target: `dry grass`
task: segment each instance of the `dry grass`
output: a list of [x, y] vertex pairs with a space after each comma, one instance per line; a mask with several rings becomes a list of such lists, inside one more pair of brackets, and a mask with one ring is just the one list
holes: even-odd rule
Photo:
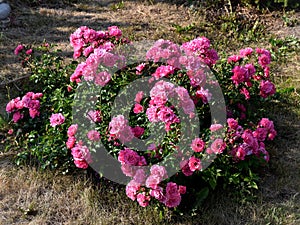
[[[284, 69], [278, 68], [277, 75], [277, 84], [283, 88], [291, 86], [295, 87], [295, 91], [288, 94], [293, 95], [293, 100], [289, 99], [285, 102], [275, 102], [270, 107], [269, 115], [274, 121], [278, 130], [278, 138], [271, 146], [271, 158], [269, 167], [263, 171], [257, 201], [241, 204], [237, 202], [226, 193], [218, 192], [211, 196], [203, 206], [201, 213], [193, 216], [187, 215], [172, 218], [170, 212], [166, 212], [167, 216], [164, 221], [159, 221], [159, 212], [153, 207], [143, 209], [126, 197], [123, 190], [118, 192], [113, 190], [106, 186], [95, 189], [83, 174], [76, 176], [63, 176], [50, 171], [42, 172], [38, 171], [34, 168], [15, 168], [11, 162], [12, 156], [7, 154], [0, 155], [0, 224], [174, 224], [281, 224], [292, 225], [300, 224], [300, 164], [300, 107], [299, 89], [300, 85], [300, 70], [299, 53], [289, 55]], [[92, 1], [87, 3], [83, 2], [71, 5], [55, 4], [45, 5], [38, 8], [29, 8], [24, 6], [21, 1], [11, 0], [13, 8], [11, 26], [0, 32], [0, 84], [25, 74], [13, 54], [13, 50], [17, 43], [41, 43], [44, 39], [59, 46], [67, 57], [72, 55], [72, 50], [68, 42], [69, 35], [80, 26], [84, 25], [97, 29], [103, 29], [111, 25], [118, 25], [126, 35], [136, 40], [165, 38], [179, 42], [205, 33], [205, 15], [194, 12], [181, 5], [168, 4], [167, 1], [151, 5], [151, 1], [124, 1], [124, 5], [115, 5], [118, 1]], [[194, 23], [197, 28], [191, 32], [180, 33], [176, 31], [174, 24], [184, 27]], [[1, 85], [0, 90], [0, 102], [3, 106], [7, 100], [5, 87]], [[280, 31], [282, 24], [275, 24], [276, 28], [275, 35], [284, 35]], [[21, 81], [16, 83], [17, 87], [11, 84], [12, 92], [23, 85]], [[290, 34], [298, 34], [299, 25]], [[213, 35], [219, 36], [215, 30]], [[285, 27], [283, 31], [289, 30]]]

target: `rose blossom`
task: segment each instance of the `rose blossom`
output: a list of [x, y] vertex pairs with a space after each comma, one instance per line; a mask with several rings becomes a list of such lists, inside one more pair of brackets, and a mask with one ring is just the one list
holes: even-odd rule
[[150, 193], [149, 193], [151, 197], [153, 197], [161, 202], [164, 202], [165, 200], [165, 196], [163, 192], [163, 188], [158, 186], [156, 189], [151, 189]]
[[210, 127], [210, 131], [213, 132], [217, 131], [223, 128], [223, 125], [219, 124], [212, 124]]
[[33, 50], [32, 49], [29, 49], [24, 53], [28, 55], [32, 54]]
[[21, 44], [20, 44], [15, 48], [14, 53], [16, 55], [18, 55], [24, 48], [25, 47]]
[[134, 201], [136, 200], [136, 196], [138, 191], [140, 188], [140, 184], [133, 180], [131, 180], [126, 186], [126, 194], [130, 199]]
[[162, 177], [161, 177], [157, 175], [150, 175], [146, 180], [145, 184], [146, 186], [146, 187], [150, 188], [155, 189], [157, 188], [159, 183], [163, 180]]
[[219, 154], [223, 152], [226, 147], [226, 146], [223, 140], [219, 138], [215, 140], [211, 145], [211, 149], [215, 154]]
[[240, 56], [243, 57], [249, 56], [253, 53], [253, 49], [249, 47], [248, 47], [244, 49], [241, 49], [240, 52]]
[[87, 165], [92, 162], [90, 153], [88, 148], [85, 146], [77, 144], [76, 146], [71, 149], [71, 153], [74, 159], [74, 161], [75, 165], [79, 168], [85, 169], [89, 166]]
[[184, 160], [180, 162], [180, 167], [182, 171], [182, 173], [186, 176], [191, 176], [193, 174], [193, 170], [192, 172], [189, 166], [188, 160]]
[[101, 111], [99, 110], [90, 110], [87, 114], [87, 116], [86, 117], [92, 121], [95, 122], [101, 122]]
[[139, 91], [136, 95], [135, 97], [135, 101], [136, 103], [140, 103], [143, 98], [144, 94], [144, 92], [143, 91]]
[[232, 118], [228, 118], [227, 121], [227, 123], [230, 129], [236, 130], [238, 126], [238, 124], [237, 120], [236, 120]]
[[114, 37], [118, 37], [122, 36], [122, 31], [116, 26], [110, 26], [112, 27], [108, 27], [109, 35]]
[[126, 164], [133, 165], [133, 166], [137, 165], [140, 159], [140, 156], [137, 154], [138, 153], [128, 148], [124, 148], [126, 149], [122, 150], [119, 152], [118, 161], [122, 163], [122, 164]]
[[141, 75], [142, 74], [142, 70], [144, 69], [146, 64], [144, 63], [139, 64], [136, 68], [136, 73], [137, 75]]
[[135, 137], [139, 138], [140, 137], [143, 135], [145, 129], [141, 127], [137, 126], [132, 128], [131, 129], [131, 130]]
[[256, 139], [257, 138], [258, 141], [265, 141], [266, 137], [267, 137], [267, 133], [268, 133], [267, 129], [263, 128], [259, 128], [261, 127], [257, 128], [253, 133], [253, 135]]
[[25, 116], [18, 111], [13, 114], [13, 119], [14, 123], [16, 123]]
[[68, 139], [66, 143], [66, 145], [68, 149], [71, 149], [75, 146], [76, 138], [73, 136], [69, 137], [68, 138]]
[[136, 103], [134, 107], [133, 112], [136, 114], [143, 112], [144, 108], [143, 106], [137, 103]]
[[76, 133], [78, 128], [78, 124], [73, 124], [68, 128], [67, 135], [69, 137], [74, 136]]
[[155, 175], [161, 177], [161, 179], [165, 179], [168, 178], [167, 172], [164, 166], [154, 165], [150, 168], [151, 175]]
[[95, 84], [103, 87], [104, 86], [111, 80], [111, 76], [108, 72], [104, 71], [105, 72], [101, 72], [97, 74], [96, 74], [94, 82], [95, 82]]
[[235, 55], [231, 55], [233, 56], [228, 57], [227, 62], [230, 63], [234, 62], [235, 63], [239, 61], [240, 59], [241, 61], [241, 56]]
[[144, 170], [142, 169], [138, 169], [135, 173], [135, 174], [133, 178], [137, 183], [145, 185], [144, 184], [146, 179], [146, 175]]
[[202, 152], [204, 150], [205, 146], [205, 142], [200, 138], [195, 138], [192, 142], [191, 147], [193, 151], [198, 152]]
[[173, 182], [168, 182], [166, 188], [166, 198], [164, 202], [167, 207], [171, 208], [176, 207], [180, 204], [181, 200], [181, 196], [178, 189], [178, 185], [177, 184]]
[[88, 139], [92, 141], [99, 141], [100, 139], [100, 133], [98, 131], [94, 130], [90, 130], [87, 134]]
[[267, 81], [262, 80], [260, 84], [260, 94], [263, 98], [267, 98], [267, 97], [275, 94], [276, 90], [275, 85], [271, 82], [267, 80]]
[[65, 117], [60, 113], [56, 113], [58, 114], [52, 114], [50, 118], [50, 125], [53, 127], [63, 124], [65, 120]]
[[201, 160], [193, 156], [191, 157], [190, 158], [188, 164], [191, 171], [193, 171], [193, 172], [197, 170], [201, 170], [202, 168]]
[[151, 198], [150, 196], [147, 196], [145, 192], [141, 192], [143, 193], [138, 193], [137, 196], [137, 202], [138, 202], [140, 206], [145, 207], [149, 205], [149, 202]]

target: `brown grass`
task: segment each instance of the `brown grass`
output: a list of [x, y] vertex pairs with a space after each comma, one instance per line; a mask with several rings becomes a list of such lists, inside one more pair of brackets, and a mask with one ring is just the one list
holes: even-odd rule
[[[282, 65], [276, 69], [277, 83], [281, 88], [295, 86], [294, 92], [290, 93], [292, 100], [288, 98], [285, 102], [274, 102], [270, 108], [269, 115], [274, 121], [278, 131], [278, 136], [274, 144], [270, 145], [271, 151], [270, 167], [262, 171], [262, 178], [258, 195], [258, 200], [241, 204], [237, 202], [226, 193], [218, 192], [211, 196], [203, 206], [200, 213], [193, 216], [185, 215], [172, 218], [170, 212], [166, 212], [166, 218], [163, 222], [159, 220], [159, 212], [153, 206], [143, 209], [126, 197], [123, 190], [117, 192], [106, 186], [95, 189], [91, 183], [85, 177], [83, 172], [77, 176], [73, 175], [63, 176], [51, 171], [42, 172], [30, 167], [17, 168], [11, 163], [13, 155], [6, 153], [0, 154], [0, 224], [131, 224], [277, 224], [295, 225], [300, 223], [300, 163], [300, 107], [300, 79], [299, 52], [288, 56], [286, 64]], [[82, 24], [95, 29], [104, 29], [108, 26], [117, 25], [123, 30], [124, 34], [136, 40], [165, 38], [179, 42], [208, 32], [205, 26], [206, 14], [198, 13], [183, 6], [161, 2], [154, 4], [149, 1], [126, 1], [117, 9], [116, 4], [121, 1], [97, 1], [83, 2], [71, 5], [66, 5], [54, 3], [35, 8], [28, 8], [20, 0], [11, 1], [13, 11], [11, 16], [12, 22], [7, 29], [0, 32], [0, 84], [27, 74], [22, 69], [13, 53], [17, 43], [32, 44], [39, 44], [45, 39], [61, 48], [66, 56], [72, 56], [72, 49], [68, 42], [69, 35]], [[277, 18], [269, 29], [277, 36], [294, 34], [299, 36], [299, 25], [291, 29], [284, 27], [281, 20]], [[194, 23], [197, 28], [191, 32], [180, 33], [176, 31], [174, 24], [184, 27]], [[3, 114], [3, 106], [7, 101], [5, 85], [1, 85], [0, 92], [1, 113]], [[22, 86], [22, 81], [8, 85], [11, 89], [12, 94]], [[213, 35], [218, 35], [217, 30], [212, 30]], [[251, 43], [254, 45], [259, 44], [263, 47], [264, 43]]]

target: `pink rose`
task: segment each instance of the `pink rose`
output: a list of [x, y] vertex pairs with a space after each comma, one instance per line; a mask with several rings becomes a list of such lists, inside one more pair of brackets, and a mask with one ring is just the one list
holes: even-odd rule
[[40, 114], [39, 110], [30, 108], [29, 110], [29, 114], [31, 118], [34, 118], [40, 115]]
[[205, 89], [202, 87], [196, 91], [196, 96], [201, 99], [204, 104], [207, 104], [211, 99], [212, 95], [209, 91], [208, 89]]
[[111, 76], [108, 72], [104, 71], [105, 72], [101, 72], [97, 74], [96, 73], [95, 80], [95, 84], [103, 87], [104, 86], [111, 80]]
[[130, 199], [134, 201], [136, 200], [136, 196], [138, 191], [140, 188], [140, 184], [139, 184], [133, 180], [131, 180], [126, 186], [126, 194]]
[[215, 140], [211, 145], [211, 149], [215, 154], [219, 154], [223, 152], [226, 147], [226, 145], [222, 139], [219, 138]]
[[232, 118], [228, 118], [227, 121], [227, 123], [230, 129], [236, 130], [238, 126], [238, 122], [234, 119]]
[[258, 123], [259, 127], [261, 127], [266, 128], [268, 131], [275, 128], [274, 127], [273, 121], [272, 121], [267, 118], [262, 118], [259, 123], [259, 125]]
[[229, 57], [228, 56], [227, 62], [229, 63], [233, 63], [231, 62], [235, 63], [242, 59], [242, 57], [237, 55], [233, 55]]
[[151, 176], [152, 175], [154, 175], [160, 177], [162, 180], [168, 178], [167, 172], [164, 166], [154, 165], [152, 165], [150, 169]]
[[269, 132], [268, 136], [268, 140], [272, 140], [276, 137], [277, 133], [278, 132], [274, 129], [271, 129]]
[[178, 190], [179, 193], [181, 194], [185, 194], [186, 192], [186, 186], [179, 185]]
[[179, 194], [177, 195], [166, 196], [166, 200], [164, 202], [167, 207], [172, 208], [176, 207], [180, 204], [181, 200], [181, 196]]
[[190, 158], [188, 164], [191, 171], [193, 171], [193, 172], [197, 170], [201, 170], [202, 168], [201, 160], [193, 156], [191, 157]]
[[73, 124], [68, 128], [67, 135], [69, 137], [74, 136], [76, 133], [78, 128], [78, 124]]
[[136, 114], [143, 112], [144, 108], [143, 106], [137, 103], [136, 103], [134, 107], [133, 112]]
[[64, 123], [65, 119], [65, 117], [60, 113], [56, 113], [58, 114], [52, 114], [50, 118], [50, 125], [53, 127], [55, 127]]
[[137, 183], [145, 185], [143, 184], [145, 184], [146, 176], [145, 171], [142, 169], [138, 169], [135, 174], [133, 178]]
[[134, 166], [136, 166], [138, 163], [140, 159], [140, 156], [137, 154], [138, 153], [128, 148], [124, 148], [126, 149], [122, 150], [119, 152], [118, 161], [122, 163], [123, 164], [128, 164]]
[[271, 60], [271, 57], [265, 54], [262, 54], [262, 55], [258, 57], [258, 62], [263, 68], [270, 64]]
[[268, 131], [264, 128], [258, 128], [253, 132], [253, 136], [256, 138], [257, 138], [258, 141], [265, 141], [265, 140], [267, 136]]
[[83, 169], [87, 169], [89, 165], [88, 164], [85, 160], [74, 160], [74, 163], [76, 167]]
[[153, 197], [161, 202], [164, 202], [165, 200], [165, 195], [163, 193], [163, 188], [158, 186], [156, 189], [151, 189], [150, 194], [151, 197]]
[[13, 114], [13, 119], [14, 123], [16, 123], [21, 119], [22, 119], [24, 115], [22, 114], [18, 111]]
[[134, 176], [136, 172], [136, 167], [128, 164], [123, 164], [121, 165], [121, 169], [123, 173], [123, 174], [129, 177], [134, 177]]
[[97, 122], [101, 122], [101, 111], [99, 110], [90, 110], [87, 114], [87, 118], [96, 123]]
[[136, 68], [136, 73], [137, 75], [141, 75], [142, 74], [142, 70], [144, 69], [146, 64], [144, 63], [139, 64]]
[[217, 131], [223, 128], [223, 125], [219, 124], [212, 124], [210, 127], [210, 131], [213, 132]]
[[100, 139], [100, 133], [98, 131], [94, 130], [90, 130], [87, 134], [88, 139], [92, 141], [99, 141]]
[[145, 129], [141, 127], [137, 126], [133, 128], [131, 128], [131, 129], [135, 137], [139, 138], [140, 137], [143, 135]]
[[241, 89], [240, 88], [240, 93], [244, 95], [246, 100], [249, 100], [250, 98], [250, 94], [248, 90], [244, 87]]
[[172, 66], [161, 66], [157, 68], [155, 72], [156, 73], [154, 73], [151, 75], [157, 79], [168, 76], [169, 75], [174, 73], [175, 68]]
[[109, 35], [114, 37], [118, 37], [122, 36], [122, 31], [116, 26], [110, 26], [112, 27], [108, 27]]
[[187, 160], [185, 160], [180, 162], [180, 167], [182, 171], [182, 173], [186, 176], [191, 176], [193, 174], [193, 170], [192, 172], [189, 166], [189, 164]]
[[249, 56], [253, 53], [253, 49], [249, 47], [248, 47], [244, 49], [241, 49], [240, 52], [240, 56], [243, 57]]
[[260, 94], [263, 98], [267, 98], [267, 97], [275, 94], [276, 90], [275, 85], [273, 83], [268, 80], [266, 80], [268, 81], [262, 80], [260, 84]]
[[145, 192], [141, 192], [143, 193], [138, 193], [137, 196], [137, 202], [138, 202], [140, 206], [145, 207], [149, 205], [149, 202], [151, 198], [150, 196], [147, 196]]
[[162, 180], [162, 177], [161, 177], [157, 175], [150, 175], [146, 180], [145, 184], [146, 186], [146, 187], [154, 189], [157, 189], [158, 185]]
[[144, 94], [143, 91], [139, 91], [136, 95], [135, 100], [136, 103], [140, 103], [140, 102], [143, 98]]
[[246, 155], [247, 155], [247, 153], [245, 149], [241, 146], [239, 147], [238, 148], [236, 152], [235, 155], [239, 160], [244, 160]]
[[254, 138], [253, 134], [251, 130], [248, 129], [244, 131], [242, 135], [243, 141], [250, 146], [252, 146], [254, 142]]
[[20, 44], [15, 48], [14, 53], [16, 55], [18, 55], [24, 48], [25, 47], [21, 44]]
[[33, 50], [32, 49], [29, 49], [24, 53], [28, 55], [32, 54]]
[[68, 139], [66, 143], [67, 148], [70, 149], [71, 149], [75, 146], [76, 138], [72, 136], [73, 137], [68, 137]]
[[6, 106], [6, 111], [9, 113], [13, 112], [16, 108], [16, 101], [14, 98], [13, 100], [9, 101]]
[[192, 142], [191, 147], [193, 151], [198, 152], [202, 152], [204, 150], [205, 146], [205, 142], [200, 138], [195, 138]]

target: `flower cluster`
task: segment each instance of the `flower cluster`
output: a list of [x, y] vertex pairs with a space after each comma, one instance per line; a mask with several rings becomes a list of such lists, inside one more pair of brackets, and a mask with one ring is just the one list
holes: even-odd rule
[[228, 127], [228, 133], [227, 131], [228, 145], [232, 146], [230, 152], [235, 160], [245, 160], [247, 156], [253, 155], [259, 158], [259, 157], [263, 156], [263, 157], [268, 163], [269, 159], [269, 154], [265, 148], [264, 141], [269, 140], [273, 140], [277, 133], [274, 127], [273, 122], [266, 118], [262, 118], [255, 129], [255, 130], [248, 129], [244, 129], [241, 125], [239, 125], [237, 120], [232, 118], [227, 119]]
[[[106, 31], [96, 31], [84, 26], [77, 29], [70, 37], [70, 42], [74, 49], [73, 59], [86, 58], [72, 68], [71, 73], [61, 73], [61, 79], [50, 84], [45, 82], [48, 88], [43, 94], [30, 92], [9, 102], [6, 107], [6, 111], [13, 114], [12, 119], [15, 124], [24, 117], [27, 109], [31, 119], [39, 116], [41, 107], [45, 107], [42, 118], [50, 118], [46, 122], [40, 121], [42, 127], [33, 132], [33, 136], [40, 131], [48, 144], [48, 153], [57, 163], [62, 152], [53, 150], [56, 146], [70, 150], [63, 153], [73, 158], [76, 167], [86, 170], [91, 162], [103, 162], [93, 155], [99, 150], [99, 146], [104, 145], [112, 156], [119, 160], [121, 171], [131, 180], [126, 186], [126, 194], [132, 201], [137, 201], [140, 206], [145, 207], [151, 203], [163, 205], [170, 208], [178, 207], [185, 195], [200, 193], [203, 187], [215, 188], [215, 177], [223, 176], [227, 178], [242, 165], [251, 166], [250, 160], [269, 162], [269, 154], [266, 148], [266, 142], [274, 139], [277, 134], [272, 121], [260, 114], [260, 110], [253, 114], [250, 108], [268, 100], [277, 91], [271, 80], [270, 71], [271, 55], [268, 50], [259, 48], [255, 50], [248, 48], [241, 49], [238, 55], [233, 55], [223, 60], [218, 61], [219, 57], [217, 53], [212, 47], [209, 39], [203, 36], [179, 45], [167, 40], [158, 40], [147, 52], [141, 62], [125, 66], [128, 54], [118, 47], [122, 45], [131, 50], [135, 46], [122, 36], [122, 31], [116, 26], [109, 27]], [[223, 89], [226, 106], [224, 110], [224, 121], [214, 117], [211, 107], [222, 108], [219, 103], [223, 100], [213, 92], [219, 85]], [[148, 89], [144, 90], [137, 88], [133, 85], [130, 89], [124, 90], [127, 85], [140, 78], [145, 78]], [[30, 58], [33, 51], [19, 44], [15, 50], [15, 54]], [[61, 84], [61, 80], [65, 80], [65, 74], [71, 74], [70, 82], [64, 83], [64, 93], [53, 91], [53, 87]], [[116, 109], [119, 113], [112, 115], [112, 102], [120, 96], [124, 97]], [[73, 100], [77, 107], [73, 108], [79, 121], [68, 122]], [[76, 85], [83, 96], [73, 99], [73, 89]], [[42, 74], [35, 70], [36, 74], [35, 80], [41, 80], [41, 75], [48, 74], [48, 70]], [[62, 71], [61, 65], [48, 63], [49, 68], [58, 68]], [[177, 168], [176, 175], [170, 174], [167, 167]], [[151, 139], [144, 141], [154, 131], [158, 140]], [[68, 140], [62, 139], [64, 130]], [[55, 141], [55, 135], [61, 135], [59, 140]], [[217, 163], [224, 164], [220, 170]], [[212, 162], [217, 164], [209, 167]], [[47, 53], [49, 47], [45, 45]], [[140, 143], [147, 143], [141, 147]], [[43, 159], [44, 154], [38, 159]], [[13, 133], [12, 128], [9, 133]], [[158, 133], [162, 130], [163, 134]]]
[[119, 116], [114, 117], [109, 124], [109, 130], [110, 136], [114, 139], [118, 139], [123, 143], [131, 141], [133, 139], [134, 135], [131, 128], [128, 124], [128, 122], [123, 115], [119, 115]]
[[124, 44], [129, 42], [126, 38], [122, 38], [122, 31], [116, 26], [109, 27], [107, 31], [96, 31], [85, 26], [82, 26], [72, 33], [70, 37], [70, 42], [74, 49], [74, 53], [73, 55], [74, 59], [79, 58], [82, 54], [88, 59], [84, 62], [79, 64], [74, 72], [70, 78], [71, 82], [80, 82], [80, 78], [83, 76], [85, 80], [89, 81], [94, 80], [97, 85], [104, 86], [111, 78], [111, 74], [107, 71], [101, 71], [99, 74], [97, 71], [99, 63], [108, 67], [112, 67], [117, 64], [120, 68], [124, 63], [124, 59], [117, 56], [117, 55], [110, 52], [112, 50], [119, 44]]
[[[171, 208], [176, 207], [180, 204], [181, 200], [181, 195], [186, 193], [186, 186], [178, 185], [173, 182], [168, 182], [165, 186], [165, 188], [161, 185], [162, 181], [168, 178], [167, 172], [163, 166], [153, 165], [150, 169], [150, 173], [148, 176], [143, 169], [138, 169], [130, 176], [134, 178], [127, 184], [126, 189], [126, 193], [128, 197], [134, 201], [136, 200], [142, 207], [146, 207], [149, 203], [152, 197], [153, 198], [164, 204], [166, 206]], [[119, 154], [119, 159], [123, 164], [125, 160], [121, 161], [124, 153], [124, 151], [131, 151], [129, 150], [124, 150], [120, 152], [121, 156]], [[135, 151], [128, 153], [131, 155], [135, 155]]]
[[[77, 132], [78, 128], [78, 124], [73, 124], [68, 128], [67, 133], [68, 139], [66, 143], [67, 148], [71, 150], [71, 154], [73, 157], [74, 162], [77, 168], [87, 169], [89, 165], [92, 161], [92, 158], [89, 150], [87, 146], [86, 147], [80, 139], [78, 142], [75, 136]], [[87, 135], [90, 140], [92, 141], [96, 140], [97, 142], [100, 138], [100, 134], [96, 131], [89, 131]]]
[[[275, 86], [270, 80], [270, 73], [269, 75], [270, 70], [269, 65], [271, 62], [271, 55], [268, 50], [264, 49], [257, 48], [255, 52], [257, 56], [254, 56], [254, 50], [251, 48], [240, 49], [240, 55], [233, 55], [228, 58], [228, 63], [235, 65], [232, 71], [233, 75], [232, 75], [231, 79], [235, 86], [239, 89], [240, 93], [244, 95], [245, 99], [248, 100], [251, 98], [251, 88], [253, 87], [253, 83], [259, 82], [259, 88], [260, 92], [259, 93], [261, 97], [266, 98], [270, 96], [275, 94], [276, 90]], [[244, 65], [243, 62], [249, 62]]]
[[[209, 120], [207, 104], [216, 102], [210, 88], [214, 88], [217, 83], [210, 74], [210, 69], [215, 66], [219, 58], [217, 52], [212, 48], [209, 40], [204, 37], [200, 37], [179, 46], [168, 40], [159, 40], [147, 51], [144, 62], [136, 65], [130, 77], [143, 77], [147, 74], [149, 84], [154, 84], [148, 93], [141, 91], [135, 94], [134, 105], [128, 120], [122, 114], [112, 117], [109, 122], [102, 118], [98, 120], [92, 115], [89, 119], [99, 125], [104, 122], [108, 122], [108, 126], [105, 131], [90, 130], [87, 135], [90, 142], [95, 142], [105, 139], [117, 153], [118, 160], [121, 164], [121, 171], [132, 180], [125, 186], [128, 198], [138, 202], [143, 207], [147, 206], [152, 199], [161, 203], [168, 207], [177, 207], [181, 201], [181, 195], [186, 193], [186, 186], [180, 185], [173, 181], [168, 175], [165, 166], [154, 164], [175, 150], [177, 157], [182, 158], [179, 164], [181, 175], [186, 176], [199, 175], [206, 168], [208, 159], [213, 159], [216, 155], [229, 154], [232, 158], [232, 162], [246, 161], [249, 155], [269, 160], [269, 156], [265, 146], [265, 140], [273, 140], [276, 134], [272, 121], [263, 117], [256, 127], [242, 126], [229, 110], [227, 115], [228, 119], [227, 124], [214, 123], [204, 126], [197, 137], [193, 138], [187, 147], [191, 152], [186, 154], [176, 145], [176, 141], [172, 141], [168, 138], [158, 145], [151, 143], [145, 153], [126, 147], [126, 143], [130, 142], [136, 137], [140, 138], [144, 134], [147, 124], [163, 123], [166, 134], [173, 138], [178, 139], [181, 134], [178, 130], [178, 126], [182, 121], [177, 109], [181, 109], [191, 119], [198, 117], [204, 121]], [[97, 32], [85, 27], [81, 27], [70, 38], [74, 51], [74, 58], [84, 55], [87, 59], [78, 65], [70, 80], [79, 84], [83, 79], [88, 83], [103, 87], [105, 91], [101, 92], [99, 96], [114, 96], [110, 85], [117, 85], [119, 91], [122, 85], [118, 83], [118, 75], [110, 73], [108, 68], [113, 67], [124, 70], [125, 55], [114, 53], [115, 45], [111, 42], [112, 37], [117, 39], [121, 37], [122, 32], [115, 27], [103, 32]], [[235, 109], [240, 112], [240, 120], [246, 119], [246, 108], [244, 100], [248, 101], [252, 95], [260, 95], [263, 99], [275, 94], [275, 88], [270, 80], [268, 65], [272, 58], [266, 49], [256, 49], [257, 58], [252, 48], [246, 48], [241, 50], [239, 55], [230, 56], [227, 61], [228, 65], [233, 67], [229, 81], [238, 91], [238, 95], [242, 94], [245, 98], [236, 102]], [[70, 135], [67, 144], [68, 148], [77, 150], [74, 137]], [[96, 105], [102, 113], [106, 110], [104, 100]], [[123, 75], [122, 83], [130, 82]], [[254, 84], [258, 83], [259, 93], [254, 88]], [[150, 171], [146, 171], [146, 166], [151, 166]], [[140, 125], [136, 121], [144, 121]]]
[[39, 99], [42, 98], [43, 94], [42, 93], [38, 93], [28, 92], [22, 98], [18, 97], [16, 98], [11, 100], [6, 106], [6, 111], [9, 113], [13, 113], [13, 119], [14, 123], [16, 123], [21, 119], [24, 117], [24, 108], [28, 109], [29, 113], [29, 116], [32, 118], [38, 117], [40, 114], [40, 103]]
[[55, 127], [64, 123], [65, 122], [65, 118], [62, 113], [55, 113], [57, 114], [52, 114], [50, 118], [50, 125], [53, 127]]
[[14, 53], [15, 55], [19, 55], [20, 53], [24, 51], [26, 55], [31, 55], [33, 51], [32, 48], [27, 48], [26, 50], [26, 47], [24, 45], [20, 44], [15, 48]]

